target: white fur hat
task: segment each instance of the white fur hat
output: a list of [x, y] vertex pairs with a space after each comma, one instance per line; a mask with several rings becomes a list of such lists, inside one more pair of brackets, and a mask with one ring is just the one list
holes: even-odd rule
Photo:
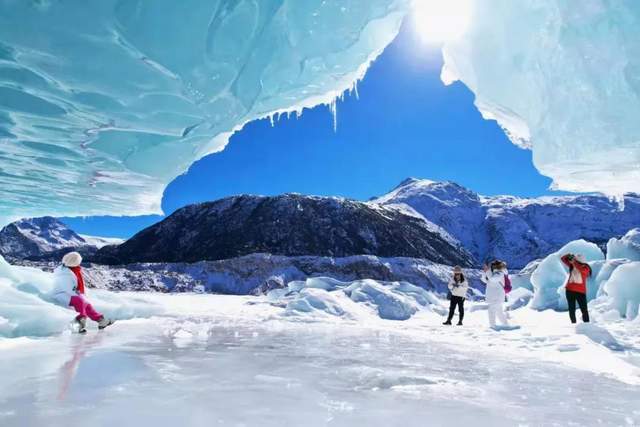
[[586, 259], [584, 255], [582, 254], [576, 254], [575, 257], [575, 259], [581, 263], [586, 263]]
[[62, 263], [67, 267], [75, 267], [80, 266], [80, 265], [82, 261], [82, 256], [77, 252], [70, 252], [66, 254], [65, 254], [62, 259]]

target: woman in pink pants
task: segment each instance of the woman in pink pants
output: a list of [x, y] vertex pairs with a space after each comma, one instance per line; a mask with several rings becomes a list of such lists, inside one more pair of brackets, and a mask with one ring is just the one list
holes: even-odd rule
[[78, 329], [79, 333], [86, 333], [86, 317], [98, 323], [98, 328], [103, 329], [112, 324], [113, 321], [98, 313], [85, 298], [84, 293], [84, 282], [80, 265], [82, 261], [81, 255], [77, 252], [70, 252], [65, 255], [62, 260], [62, 265], [56, 268], [54, 272], [55, 278], [55, 285], [52, 295], [55, 300], [62, 305], [68, 307], [73, 307], [78, 314], [75, 319], [78, 325]]

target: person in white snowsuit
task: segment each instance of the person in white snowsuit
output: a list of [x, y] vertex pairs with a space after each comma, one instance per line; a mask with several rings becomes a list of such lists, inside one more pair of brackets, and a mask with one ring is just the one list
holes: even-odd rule
[[503, 304], [505, 300], [505, 278], [508, 273], [504, 263], [496, 260], [489, 266], [485, 265], [480, 279], [486, 284], [485, 299], [488, 306], [488, 315], [490, 327], [496, 327], [496, 316], [502, 325], [508, 325], [508, 321], [504, 311]]
[[58, 266], [54, 271], [54, 287], [51, 293], [51, 298], [63, 307], [73, 307], [78, 314], [75, 319], [79, 333], [86, 333], [86, 321], [87, 317], [96, 322], [99, 329], [103, 329], [113, 324], [112, 320], [107, 318], [95, 310], [85, 297], [84, 281], [81, 266], [82, 258], [80, 254], [76, 252], [70, 252], [65, 255], [62, 260], [62, 265]]

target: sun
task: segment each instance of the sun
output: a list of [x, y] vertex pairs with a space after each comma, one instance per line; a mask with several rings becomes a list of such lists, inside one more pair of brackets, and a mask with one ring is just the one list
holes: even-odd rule
[[467, 29], [471, 20], [472, 12], [472, 0], [413, 0], [413, 6], [414, 26], [424, 41], [428, 43], [441, 43], [454, 40], [462, 36]]

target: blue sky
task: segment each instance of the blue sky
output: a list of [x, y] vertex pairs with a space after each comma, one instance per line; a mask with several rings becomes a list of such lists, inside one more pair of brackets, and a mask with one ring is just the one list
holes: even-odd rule
[[[348, 95], [338, 105], [338, 128], [334, 132], [332, 114], [323, 106], [305, 112], [300, 118], [281, 118], [273, 126], [266, 120], [251, 123], [233, 137], [224, 152], [209, 156], [194, 164], [187, 173], [173, 181], [165, 191], [162, 206], [167, 215], [185, 205], [241, 193], [270, 195], [292, 192], [320, 195], [337, 195], [363, 200], [389, 191], [405, 178], [410, 176], [435, 180], [451, 180], [482, 194], [511, 194], [521, 196], [549, 195], [549, 179], [540, 175], [531, 164], [531, 153], [512, 145], [494, 121], [484, 121], [473, 105], [473, 94], [460, 83], [445, 87], [439, 77], [442, 61], [439, 48], [423, 44], [409, 25], [405, 25], [398, 37], [375, 62], [358, 88], [359, 96]], [[110, 217], [64, 218], [66, 223], [80, 233], [119, 237], [127, 237], [163, 218], [158, 216]]]

